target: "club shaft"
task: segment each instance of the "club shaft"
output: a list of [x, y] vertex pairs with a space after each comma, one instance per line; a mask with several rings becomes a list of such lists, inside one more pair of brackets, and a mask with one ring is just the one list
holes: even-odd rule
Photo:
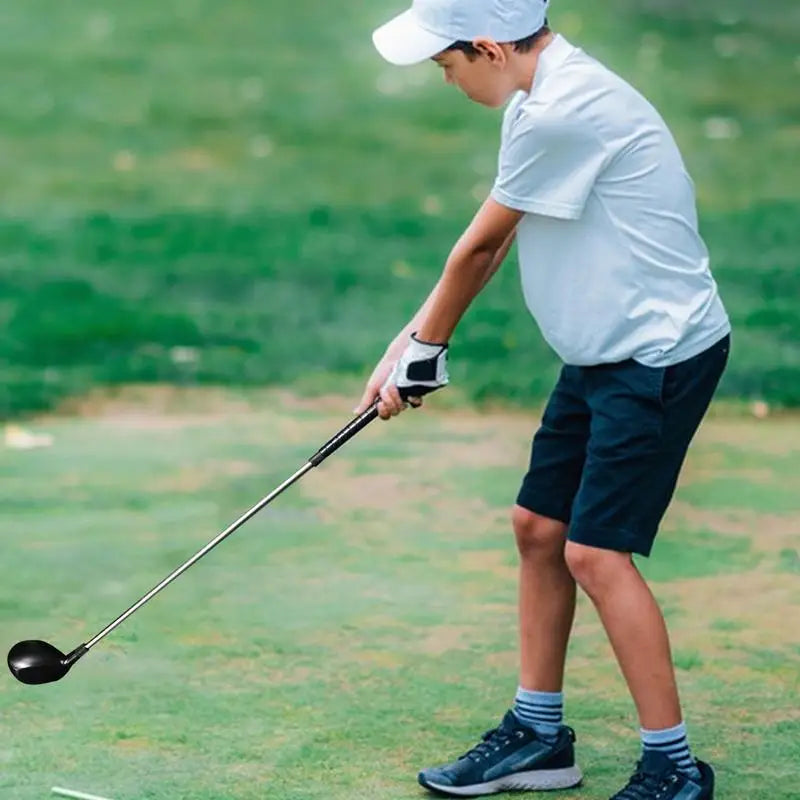
[[309, 461], [294, 474], [240, 517], [187, 561], [175, 570], [121, 615], [89, 641], [85, 643], [84, 653], [90, 649], [168, 585], [251, 518], [314, 467], [313, 463]]
[[54, 794], [63, 797], [72, 798], [75, 800], [107, 800], [109, 799], [94, 795], [81, 792], [60, 787], [53, 787], [50, 791]]

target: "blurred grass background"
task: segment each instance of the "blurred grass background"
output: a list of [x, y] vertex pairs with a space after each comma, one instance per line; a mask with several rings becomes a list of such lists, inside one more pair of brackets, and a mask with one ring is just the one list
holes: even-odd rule
[[[363, 376], [429, 291], [451, 246], [492, 184], [500, 114], [469, 103], [428, 64], [403, 71], [382, 63], [372, 49], [369, 32], [404, 4], [384, 1], [231, 0], [223, 5], [202, 0], [142, 0], [133, 5], [31, 0], [0, 7], [5, 46], [0, 54], [0, 180], [4, 189], [0, 239], [0, 411], [4, 416], [45, 408], [93, 386], [134, 382], [285, 384], [302, 380], [304, 392], [330, 385], [333, 376]], [[724, 395], [800, 405], [800, 310], [798, 151], [800, 140], [800, 6], [793, 0], [755, 5], [744, 0], [609, 0], [600, 11], [590, 0], [556, 0], [550, 17], [553, 26], [627, 77], [659, 107], [678, 138], [698, 188], [703, 230], [736, 331], [732, 363], [721, 390]], [[457, 331], [452, 362], [454, 381], [474, 400], [497, 398], [522, 403], [545, 396], [557, 365], [521, 303], [515, 263], [509, 263]]]
[[[5, 646], [37, 636], [68, 648], [84, 640], [272, 487], [342, 424], [342, 398], [308, 401], [303, 395], [358, 383], [432, 286], [446, 255], [492, 183], [500, 115], [469, 103], [429, 65], [401, 71], [380, 62], [368, 33], [404, 5], [403, 0], [140, 1], [135, 4], [28, 0], [0, 5], [2, 83], [0, 87], [0, 325], [0, 414], [7, 417], [52, 407], [75, 394], [74, 416], [38, 417], [55, 447], [0, 450], [0, 520], [8, 556], [0, 560], [0, 620]], [[56, 783], [121, 798], [417, 799], [416, 769], [461, 753], [513, 695], [516, 664], [515, 561], [507, 511], [527, 459], [528, 435], [558, 367], [522, 305], [515, 264], [509, 263], [471, 310], [454, 339], [454, 388], [422, 416], [369, 430], [162, 597], [127, 623], [64, 682], [36, 693], [7, 677], [0, 684], [0, 795], [35, 800]], [[797, 150], [800, 143], [800, 6], [790, 0], [754, 4], [740, 0], [553, 0], [552, 25], [628, 78], [657, 104], [677, 136], [697, 185], [703, 228], [736, 330], [732, 363], [721, 390], [726, 396], [800, 405], [800, 248]], [[800, 737], [797, 630], [800, 513], [796, 416], [757, 422], [712, 413], [692, 453], [652, 561], [640, 563], [664, 606], [696, 751], [719, 766], [719, 789], [728, 800], [795, 798]], [[587, 800], [609, 797], [632, 765], [638, 746], [633, 709], [596, 616], [582, 595], [569, 661], [568, 716], [578, 729]], [[131, 383], [226, 384], [224, 392], [125, 386], [109, 408], [92, 388]], [[465, 398], [526, 405], [520, 414], [443, 410]], [[291, 391], [238, 389], [288, 383]]]

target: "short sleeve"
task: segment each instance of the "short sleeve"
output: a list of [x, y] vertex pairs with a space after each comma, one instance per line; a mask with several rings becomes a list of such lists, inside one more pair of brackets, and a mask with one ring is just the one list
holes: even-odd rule
[[606, 164], [606, 151], [601, 140], [584, 121], [559, 118], [535, 118], [524, 110], [504, 133], [499, 160], [498, 175], [491, 193], [492, 198], [500, 204], [518, 211], [571, 220], [580, 218], [594, 183]]

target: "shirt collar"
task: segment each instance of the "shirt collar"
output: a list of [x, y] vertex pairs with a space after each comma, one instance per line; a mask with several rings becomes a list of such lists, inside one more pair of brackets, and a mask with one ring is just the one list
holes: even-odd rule
[[560, 34], [556, 34], [553, 39], [539, 55], [531, 90], [531, 94], [536, 90], [546, 76], [560, 67], [576, 49]]

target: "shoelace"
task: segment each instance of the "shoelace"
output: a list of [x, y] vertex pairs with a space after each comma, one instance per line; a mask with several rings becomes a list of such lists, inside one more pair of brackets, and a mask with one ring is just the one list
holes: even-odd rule
[[511, 734], [498, 727], [488, 731], [482, 735], [482, 741], [459, 758], [469, 758], [472, 760], [477, 761], [491, 753], [500, 749], [511, 741]]
[[611, 800], [657, 800], [665, 796], [671, 782], [675, 782], [675, 776], [651, 773], [642, 771], [640, 763], [625, 788], [614, 796]]

